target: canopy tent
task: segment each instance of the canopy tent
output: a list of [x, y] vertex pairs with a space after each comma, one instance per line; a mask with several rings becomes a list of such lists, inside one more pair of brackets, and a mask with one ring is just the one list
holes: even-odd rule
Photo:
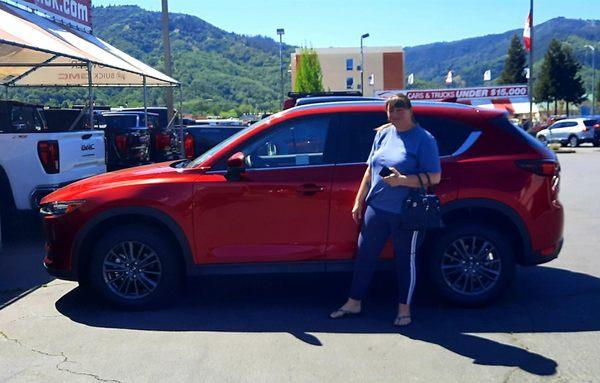
[[178, 86], [179, 82], [130, 56], [93, 35], [55, 23], [37, 14], [0, 2], [0, 85], [20, 87], [35, 86], [115, 86], [123, 87], [134, 86]]

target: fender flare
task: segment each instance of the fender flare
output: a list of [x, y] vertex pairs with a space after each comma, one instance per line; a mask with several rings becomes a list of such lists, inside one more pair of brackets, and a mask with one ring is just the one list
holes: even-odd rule
[[134, 215], [150, 217], [159, 221], [167, 227], [171, 231], [181, 249], [186, 273], [191, 269], [194, 264], [193, 259], [193, 254], [188, 240], [179, 224], [168, 214], [155, 208], [139, 206], [124, 207], [112, 208], [101, 213], [95, 216], [86, 223], [76, 236], [73, 246], [71, 264], [71, 272], [78, 277], [80, 264], [80, 258], [83, 245], [88, 239], [89, 234], [103, 222], [119, 216]]
[[526, 260], [532, 256], [532, 247], [530, 234], [524, 222], [518, 213], [512, 208], [504, 203], [489, 199], [469, 198], [450, 202], [441, 206], [442, 219], [447, 214], [460, 209], [477, 208], [482, 208], [496, 211], [507, 217], [510, 221], [517, 229], [522, 242], [522, 250], [523, 258]]

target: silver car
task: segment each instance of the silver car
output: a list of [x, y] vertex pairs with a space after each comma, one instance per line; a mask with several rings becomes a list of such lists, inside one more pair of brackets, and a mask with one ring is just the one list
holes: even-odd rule
[[567, 145], [572, 147], [576, 147], [585, 142], [592, 143], [596, 146], [600, 146], [600, 119], [594, 118], [572, 118], [558, 121], [547, 128], [538, 132], [536, 135], [537, 139], [544, 143], [558, 142], [562, 145]]

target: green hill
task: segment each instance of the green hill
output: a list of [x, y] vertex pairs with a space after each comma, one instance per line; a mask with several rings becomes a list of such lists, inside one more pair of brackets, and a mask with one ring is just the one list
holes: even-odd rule
[[[224, 31], [194, 16], [174, 13], [170, 15], [170, 24], [174, 77], [183, 83], [184, 112], [215, 114], [224, 112], [231, 114], [252, 111], [277, 111], [279, 104], [279, 43], [270, 38], [259, 36], [246, 36]], [[463, 86], [481, 86], [483, 71], [492, 69], [493, 79], [500, 75], [512, 34], [522, 34], [522, 28], [498, 34], [472, 38], [452, 42], [436, 43], [406, 48], [406, 74], [414, 72], [419, 87], [442, 86], [447, 70], [452, 69]], [[93, 8], [94, 33], [118, 48], [160, 70], [163, 66], [163, 55], [160, 12], [147, 11], [135, 6], [109, 6]], [[557, 38], [572, 45], [575, 55], [584, 66], [583, 73], [584, 80], [591, 80], [590, 55], [583, 45], [600, 41], [600, 20], [591, 21], [556, 18], [535, 27], [535, 59], [539, 62], [552, 38]], [[86, 91], [81, 89], [41, 90], [10, 91], [19, 98], [47, 104], [62, 105], [85, 102]], [[138, 106], [142, 101], [142, 92], [138, 89], [101, 89], [96, 92], [99, 104]], [[150, 104], [164, 104], [161, 90], [151, 89], [149, 93]], [[284, 45], [284, 68], [288, 68], [290, 55], [295, 47]], [[286, 73], [286, 94], [290, 86], [289, 74]]]

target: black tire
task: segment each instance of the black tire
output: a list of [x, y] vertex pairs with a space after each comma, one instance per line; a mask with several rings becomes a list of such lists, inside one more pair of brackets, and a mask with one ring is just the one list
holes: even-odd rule
[[600, 140], [596, 140], [594, 141], [593, 142], [593, 146], [595, 147], [599, 147], [600, 145]]
[[173, 302], [179, 297], [183, 283], [183, 271], [179, 261], [180, 256], [173, 245], [157, 230], [144, 226], [128, 225], [113, 229], [100, 238], [98, 243], [93, 249], [88, 271], [90, 285], [94, 292], [109, 303], [119, 308], [135, 310], [157, 308]]
[[548, 142], [545, 136], [543, 135], [541, 135], [537, 137], [540, 142], [545, 145], [548, 145]]
[[568, 146], [571, 147], [578, 147], [580, 143], [578, 137], [574, 135], [570, 135], [568, 141]]
[[[456, 304], [468, 306], [479, 306], [484, 305], [496, 298], [507, 289], [514, 276], [515, 266], [515, 258], [509, 242], [503, 235], [493, 228], [473, 223], [462, 224], [456, 223], [441, 232], [429, 249], [427, 260], [426, 269], [435, 289], [443, 299]], [[482, 254], [479, 258], [470, 252]]]

